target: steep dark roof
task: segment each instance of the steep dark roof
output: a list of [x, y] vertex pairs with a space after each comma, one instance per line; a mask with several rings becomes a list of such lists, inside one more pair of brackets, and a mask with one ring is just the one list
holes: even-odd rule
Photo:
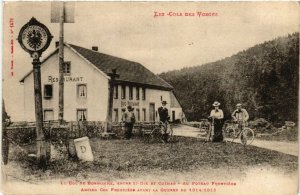
[[156, 88], [168, 89], [169, 90], [173, 89], [173, 87], [161, 78], [150, 71], [139, 63], [123, 59], [95, 51], [78, 46], [71, 44], [67, 44], [71, 47], [77, 52], [103, 72], [107, 74], [111, 72], [113, 69], [117, 69], [117, 73], [121, 76], [116, 80], [120, 82], [137, 83], [143, 85], [145, 85]]
[[[64, 44], [68, 47], [70, 47], [76, 51], [80, 55], [100, 70], [106, 74], [111, 73], [112, 69], [117, 69], [117, 74], [121, 75], [117, 80], [118, 83], [126, 83], [160, 89], [171, 90], [174, 88], [161, 78], [150, 71], [139, 63], [127, 60], [109, 55], [98, 52], [78, 46], [71, 44]], [[56, 48], [53, 52], [42, 61], [42, 64], [47, 60], [53, 55], [59, 51]], [[24, 79], [32, 73], [32, 70], [26, 74], [19, 82], [24, 82]]]

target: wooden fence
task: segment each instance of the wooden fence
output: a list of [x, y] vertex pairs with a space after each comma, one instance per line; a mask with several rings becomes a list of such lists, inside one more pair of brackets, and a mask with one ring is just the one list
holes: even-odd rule
[[[106, 123], [99, 121], [73, 121], [65, 122], [64, 125], [59, 125], [59, 121], [44, 121], [43, 127], [46, 139], [55, 142], [63, 142], [69, 139], [73, 139], [86, 136], [90, 138], [98, 137], [100, 138], [102, 134], [105, 130]], [[20, 144], [29, 144], [36, 141], [35, 122], [21, 122], [19, 123], [13, 123], [11, 126], [7, 127], [7, 133], [9, 138]], [[140, 122], [135, 124], [133, 130], [133, 134], [137, 136], [142, 135], [146, 132], [149, 132], [155, 128], [159, 124], [155, 122]], [[114, 133], [119, 137], [124, 135], [124, 123], [112, 123], [112, 133]]]

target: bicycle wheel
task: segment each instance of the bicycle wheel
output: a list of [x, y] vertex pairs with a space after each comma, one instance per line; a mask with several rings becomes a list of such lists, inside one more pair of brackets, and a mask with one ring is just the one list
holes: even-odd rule
[[200, 136], [204, 136], [208, 134], [209, 130], [210, 126], [209, 128], [209, 125], [205, 124], [207, 123], [201, 122], [199, 126], [199, 134]]
[[251, 129], [246, 127], [246, 128], [243, 129], [240, 136], [241, 142], [244, 145], [249, 145], [253, 142], [254, 138], [254, 131]]
[[175, 137], [173, 133], [173, 129], [170, 124], [169, 128], [169, 132], [168, 141], [169, 142], [173, 143], [178, 141], [176, 135]]
[[230, 126], [226, 127], [226, 128], [224, 132], [225, 139], [226, 138], [234, 138], [235, 132], [235, 128], [231, 126]]
[[160, 128], [157, 128], [153, 129], [153, 131], [149, 134], [148, 139], [148, 143], [161, 142], [163, 141], [163, 138], [161, 133], [161, 129]]

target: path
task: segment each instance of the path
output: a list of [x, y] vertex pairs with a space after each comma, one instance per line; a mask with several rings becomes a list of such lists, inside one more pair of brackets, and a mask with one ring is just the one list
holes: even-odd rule
[[268, 149], [277, 151], [288, 154], [296, 156], [300, 155], [299, 154], [298, 147], [298, 143], [296, 142], [292, 142], [274, 141], [270, 141], [255, 139], [251, 145], [253, 145], [259, 147]]
[[[270, 141], [255, 139], [251, 145], [257, 146], [258, 147], [276, 151], [283, 153], [292, 155], [297, 156], [299, 155], [298, 148], [298, 143], [296, 142], [292, 142], [274, 141]], [[200, 134], [200, 132], [198, 128], [188, 126], [184, 125], [179, 125], [181, 126], [174, 127], [173, 130], [174, 131], [174, 135], [179, 136], [189, 137], [202, 138]], [[239, 140], [236, 140], [236, 142], [239, 142]]]

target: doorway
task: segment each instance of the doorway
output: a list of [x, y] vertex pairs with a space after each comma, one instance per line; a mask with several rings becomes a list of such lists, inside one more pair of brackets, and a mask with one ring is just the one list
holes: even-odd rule
[[155, 104], [154, 103], [150, 103], [149, 108], [149, 121], [151, 121], [151, 122], [155, 121]]
[[175, 111], [173, 109], [172, 114], [172, 120], [174, 123], [176, 119], [175, 118]]

